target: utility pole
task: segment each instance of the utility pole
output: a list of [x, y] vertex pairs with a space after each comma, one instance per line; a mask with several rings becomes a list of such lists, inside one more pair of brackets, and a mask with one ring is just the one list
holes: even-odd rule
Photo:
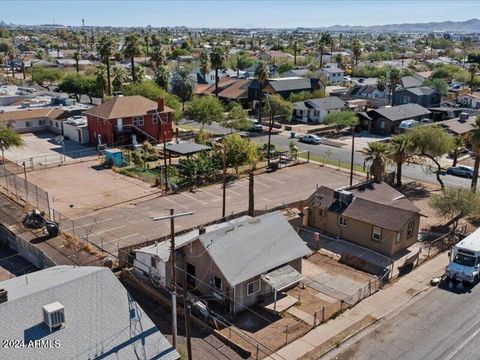
[[248, 215], [252, 217], [254, 217], [254, 171], [252, 170], [249, 174], [249, 192]]
[[223, 193], [222, 212], [222, 218], [224, 221], [226, 214], [226, 147], [224, 143], [223, 145]]
[[352, 186], [353, 182], [353, 178], [354, 160], [354, 147], [355, 133], [354, 135], [355, 130], [355, 126], [352, 126], [352, 141], [351, 158], [350, 176], [350, 186]]
[[23, 168], [25, 182], [25, 186], [26, 200], [28, 203], [28, 183], [27, 179], [26, 164], [24, 160], [22, 164]]
[[175, 349], [176, 348], [177, 332], [177, 317], [176, 294], [176, 274], [175, 239], [175, 235], [174, 222], [175, 218], [185, 216], [192, 215], [194, 212], [188, 212], [175, 214], [174, 208], [170, 208], [170, 215], [165, 216], [161, 217], [152, 217], [152, 221], [156, 221], [170, 219], [171, 241], [170, 257], [171, 263], [171, 281], [172, 303], [172, 337], [173, 335], [172, 344]]
[[167, 158], [166, 142], [165, 133], [165, 128], [166, 126], [165, 121], [163, 121], [157, 108], [156, 112], [158, 120], [161, 126], [162, 131], [163, 145], [164, 168], [165, 188], [165, 192], [167, 193], [169, 189], [168, 183], [168, 179]]
[[184, 307], [185, 325], [187, 341], [187, 350], [188, 360], [192, 360], [193, 359], [192, 354], [191, 344], [190, 325], [190, 321], [191, 303], [187, 293], [187, 276], [185, 272], [184, 277]]

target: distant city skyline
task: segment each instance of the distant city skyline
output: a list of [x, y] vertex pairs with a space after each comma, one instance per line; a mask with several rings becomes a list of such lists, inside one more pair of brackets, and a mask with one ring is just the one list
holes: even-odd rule
[[283, 0], [205, 1], [198, 0], [162, 1], [93, 1], [85, 0], [73, 1], [9, 0], [0, 2], [2, 11], [0, 21], [22, 25], [55, 24], [81, 26], [84, 18], [86, 26], [177, 26], [223, 28], [237, 27], [246, 28], [284, 28], [307, 27], [325, 27], [335, 25], [367, 26], [389, 24], [452, 21], [463, 21], [478, 17], [474, 10], [477, 5], [474, 0], [424, 0], [382, 1], [340, 0], [334, 1], [310, 0], [287, 1]]

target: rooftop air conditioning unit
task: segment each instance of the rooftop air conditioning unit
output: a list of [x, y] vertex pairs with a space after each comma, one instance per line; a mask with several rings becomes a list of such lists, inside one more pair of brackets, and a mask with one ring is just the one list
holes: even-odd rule
[[50, 328], [50, 333], [55, 329], [61, 328], [65, 326], [65, 317], [64, 308], [62, 304], [58, 302], [54, 302], [43, 306], [43, 313], [44, 323]]
[[465, 122], [467, 121], [469, 117], [469, 113], [463, 112], [460, 114], [459, 121], [461, 122]]

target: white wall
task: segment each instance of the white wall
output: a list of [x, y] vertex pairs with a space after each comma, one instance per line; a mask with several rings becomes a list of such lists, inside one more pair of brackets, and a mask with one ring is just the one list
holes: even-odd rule
[[134, 266], [136, 271], [143, 271], [146, 273], [159, 277], [160, 284], [163, 286], [168, 286], [165, 282], [166, 272], [166, 264], [159, 260], [157, 262], [157, 267], [155, 268], [151, 267], [151, 257], [156, 255], [154, 255], [137, 251], [135, 253]]
[[[89, 142], [89, 136], [88, 127], [85, 126], [81, 127], [76, 126], [65, 122], [63, 125], [64, 132], [64, 136], [76, 142], [81, 144], [85, 144]], [[79, 133], [79, 132], [81, 132], [81, 139]]]

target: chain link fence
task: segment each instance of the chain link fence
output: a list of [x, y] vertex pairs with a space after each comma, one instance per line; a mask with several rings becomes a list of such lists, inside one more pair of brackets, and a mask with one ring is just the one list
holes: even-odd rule
[[96, 148], [89, 148], [80, 150], [63, 153], [44, 155], [18, 160], [14, 162], [17, 168], [17, 173], [20, 173], [24, 171], [32, 171], [47, 168], [89, 161], [96, 160], [103, 156], [98, 152]]

